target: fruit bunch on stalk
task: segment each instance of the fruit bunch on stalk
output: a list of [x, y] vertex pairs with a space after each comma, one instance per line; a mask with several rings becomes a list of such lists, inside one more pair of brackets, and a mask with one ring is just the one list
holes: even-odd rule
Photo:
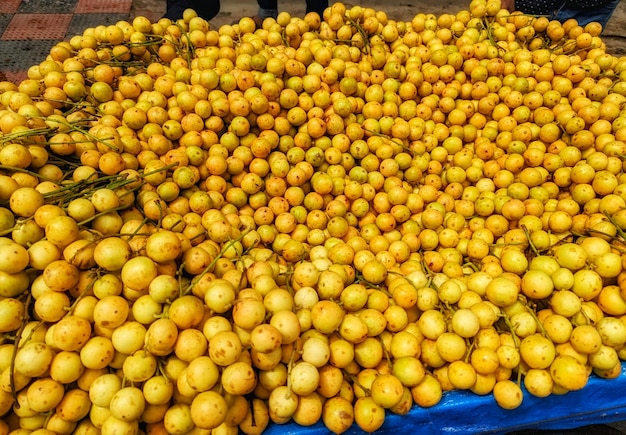
[[139, 18], [91, 28], [54, 46], [21, 83], [0, 83], [0, 434], [260, 434], [271, 424], [323, 425], [338, 435], [356, 426], [369, 433], [382, 427], [387, 413], [406, 414], [414, 407], [435, 407], [445, 392], [459, 389], [492, 396], [499, 407], [515, 409], [527, 394], [542, 397], [583, 389], [591, 376], [618, 378], [626, 352], [626, 61], [607, 53], [597, 22], [582, 26], [502, 10], [500, 0], [472, 0], [467, 10], [438, 15], [419, 13], [407, 21], [390, 19], [384, 11], [335, 3], [323, 13], [294, 18], [284, 11], [258, 28], [250, 17], [214, 30], [191, 9], [177, 22]]

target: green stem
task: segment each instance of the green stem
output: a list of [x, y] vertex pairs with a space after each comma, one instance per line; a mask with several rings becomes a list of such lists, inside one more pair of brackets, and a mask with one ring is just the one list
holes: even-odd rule
[[30, 305], [32, 300], [32, 293], [28, 292], [26, 299], [24, 303], [25, 307], [24, 313], [24, 317], [20, 326], [16, 334], [13, 350], [11, 357], [9, 372], [9, 379], [12, 397], [13, 397], [16, 405], [19, 406], [17, 399], [18, 392], [15, 385], [15, 362], [19, 343], [23, 332], [28, 322], [29, 318]]
[[[185, 295], [190, 293], [194, 285], [208, 273], [214, 268], [218, 260], [223, 257], [224, 253], [236, 243], [240, 241], [248, 232], [244, 232], [238, 236], [238, 237], [227, 242], [226, 244], [218, 254], [204, 270], [193, 278], [188, 286], [182, 291], [181, 295]], [[184, 262], [181, 266], [181, 269], [184, 265]]]

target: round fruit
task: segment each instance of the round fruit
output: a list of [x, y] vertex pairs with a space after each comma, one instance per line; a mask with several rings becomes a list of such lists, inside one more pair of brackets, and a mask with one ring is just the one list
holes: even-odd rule
[[597, 23], [582, 26], [508, 12], [498, 0], [473, 0], [467, 9], [454, 14], [416, 14], [408, 20], [369, 8], [335, 2], [320, 15], [293, 16], [286, 11], [257, 25], [249, 18], [215, 28], [190, 8], [175, 22], [165, 18], [153, 23], [145, 17], [93, 27], [54, 46], [21, 83], [0, 82], [0, 331], [5, 332], [0, 350], [0, 413], [8, 423], [25, 431], [129, 433], [262, 433], [269, 424], [295, 423], [309, 427], [321, 420], [331, 432], [380, 429], [389, 413], [405, 415], [413, 406], [435, 407], [447, 390], [469, 390], [478, 395], [492, 394], [499, 406], [512, 410], [522, 404], [524, 389], [539, 397], [583, 388], [589, 376], [618, 377], [625, 354], [626, 278], [622, 238], [626, 225], [625, 142], [626, 63], [607, 52]]

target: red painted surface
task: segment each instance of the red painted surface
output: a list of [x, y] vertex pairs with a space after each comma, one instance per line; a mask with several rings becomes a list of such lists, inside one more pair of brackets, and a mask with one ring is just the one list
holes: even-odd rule
[[18, 8], [22, 1], [20, 0], [2, 0], [0, 3], [0, 13], [6, 13], [10, 14], [15, 13], [18, 9]]
[[132, 0], [79, 0], [75, 12], [76, 13], [126, 13], [130, 12]]
[[29, 39], [52, 40], [61, 40], [65, 37], [67, 30], [72, 18], [72, 14], [15, 14], [2, 35], [1, 40], [16, 40]]

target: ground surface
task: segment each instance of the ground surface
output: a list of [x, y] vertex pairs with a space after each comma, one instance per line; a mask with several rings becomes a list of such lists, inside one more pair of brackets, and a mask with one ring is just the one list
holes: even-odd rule
[[[343, 2], [347, 5], [360, 5], [385, 11], [390, 18], [398, 20], [410, 20], [417, 13], [429, 13], [440, 14], [445, 12], [454, 14], [459, 11], [468, 8], [469, 0], [442, 0], [438, 1], [428, 0], [352, 0]], [[617, 9], [611, 18], [603, 34], [603, 38], [610, 53], [620, 56], [626, 55], [626, 1], [621, 1]], [[211, 21], [214, 26], [229, 24], [243, 16], [254, 16], [258, 8], [256, 0], [221, 0], [221, 13]], [[157, 19], [162, 16], [165, 9], [165, 0], [133, 0], [133, 13], [146, 16], [152, 19]], [[279, 11], [286, 11], [297, 16], [303, 16], [305, 12], [305, 0], [279, 0]]]

